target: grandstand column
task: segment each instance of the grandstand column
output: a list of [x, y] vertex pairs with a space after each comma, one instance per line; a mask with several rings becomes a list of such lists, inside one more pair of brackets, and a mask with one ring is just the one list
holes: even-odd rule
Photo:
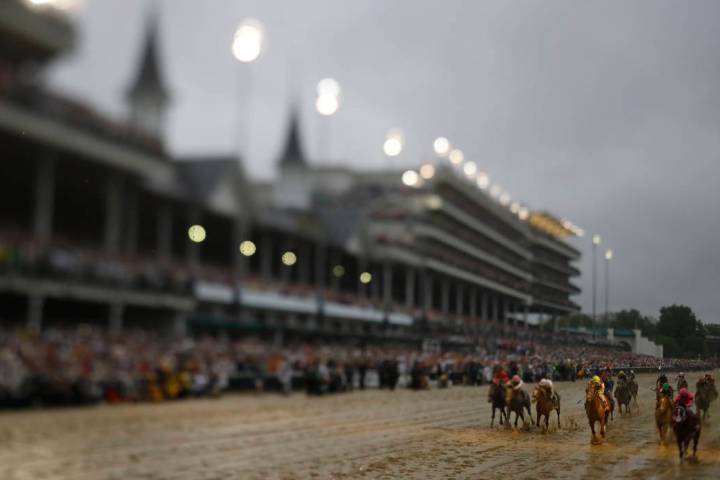
[[499, 321], [500, 316], [499, 313], [499, 298], [497, 295], [493, 295], [492, 300], [492, 323], [497, 324]]
[[462, 284], [458, 284], [456, 292], [456, 314], [459, 316], [463, 316], [464, 306], [464, 289]]
[[316, 287], [321, 293], [324, 289], [327, 281], [326, 276], [327, 270], [327, 247], [322, 241], [316, 242], [315, 253], [315, 279]]
[[48, 243], [52, 234], [52, 228], [54, 208], [55, 174], [55, 159], [51, 154], [47, 153], [37, 159], [35, 177], [35, 187], [33, 228], [35, 239], [42, 244]]
[[510, 314], [510, 304], [508, 298], [509, 297], [503, 297], [502, 304], [502, 317], [501, 317], [503, 325], [508, 326], [510, 323], [509, 312]]
[[31, 294], [28, 299], [28, 315], [27, 322], [30, 329], [39, 331], [41, 329], [44, 310], [45, 298], [42, 294]]
[[311, 266], [310, 261], [310, 249], [306, 244], [302, 244], [298, 249], [299, 258], [298, 265], [299, 270], [298, 275], [299, 283], [302, 285], [309, 285], [310, 281], [310, 270]]
[[118, 333], [122, 330], [123, 326], [123, 321], [124, 311], [125, 307], [123, 303], [119, 302], [115, 302], [110, 304], [109, 317], [109, 328], [111, 333]]
[[123, 191], [123, 181], [119, 174], [111, 174], [107, 179], [105, 205], [105, 220], [104, 245], [106, 253], [110, 254], [114, 254], [118, 253], [120, 246], [121, 224], [121, 219], [123, 211], [122, 199]]
[[489, 302], [488, 293], [484, 291], [481, 295], [481, 318], [483, 322], [487, 323], [489, 319], [488, 310], [489, 306]]
[[175, 335], [180, 336], [184, 336], [187, 331], [187, 314], [184, 312], [177, 312], [174, 319], [174, 331]]
[[413, 308], [415, 303], [415, 273], [412, 267], [408, 266], [406, 268], [406, 277], [405, 286], [406, 290], [405, 295], [405, 303], [407, 308]]
[[525, 330], [529, 330], [529, 325], [528, 321], [529, 317], [529, 305], [525, 304], [523, 311], [524, 326]]
[[444, 316], [449, 313], [449, 302], [450, 286], [449, 281], [447, 277], [443, 277], [441, 291], [441, 310]]
[[271, 236], [267, 233], [262, 236], [260, 252], [260, 272], [262, 280], [266, 282], [270, 282], [272, 275], [272, 264], [273, 242]]
[[471, 284], [469, 294], [469, 316], [471, 320], [473, 336], [477, 339], [479, 332], [479, 320], [477, 316], [477, 288]]
[[382, 280], [383, 284], [383, 304], [386, 309], [390, 308], [391, 304], [393, 303], [392, 292], [392, 267], [389, 262], [383, 262], [383, 276]]
[[158, 258], [163, 259], [167, 259], [171, 256], [172, 242], [172, 212], [170, 206], [164, 203], [163, 203], [157, 212], [157, 243], [156, 245]]
[[431, 275], [429, 271], [425, 270], [423, 273], [423, 303], [424, 314], [425, 312], [426, 316], [428, 312], [432, 310], [433, 302], [433, 292], [432, 279]]
[[125, 252], [131, 255], [136, 254], [138, 249], [139, 227], [139, 203], [138, 192], [135, 190], [129, 190], [126, 195], [127, 205], [125, 206], [126, 214], [126, 219], [124, 245]]

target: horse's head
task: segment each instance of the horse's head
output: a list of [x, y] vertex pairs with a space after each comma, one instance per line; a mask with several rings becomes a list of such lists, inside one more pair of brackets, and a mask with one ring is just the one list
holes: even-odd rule
[[676, 405], [673, 412], [673, 421], [678, 424], [682, 423], [686, 420], [687, 416], [687, 412], [686, 408], [682, 405]]

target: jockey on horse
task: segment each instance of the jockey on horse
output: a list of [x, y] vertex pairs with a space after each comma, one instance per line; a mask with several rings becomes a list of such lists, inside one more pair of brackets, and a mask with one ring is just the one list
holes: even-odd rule
[[662, 366], [658, 366], [659, 375], [656, 381], [656, 410], [659, 406], [661, 395], [663, 392], [664, 385], [668, 385], [669, 389], [669, 394], [672, 399], [674, 391], [669, 385], [669, 381], [666, 374], [662, 370]]
[[684, 373], [680, 372], [676, 378], [677, 382], [677, 390], [679, 391], [683, 388], [688, 388], [688, 384]]
[[500, 365], [496, 370], [493, 376], [491, 385], [488, 392], [488, 402], [492, 402], [493, 394], [495, 388], [505, 388], [510, 379], [508, 374], [504, 367]]
[[614, 413], [615, 403], [613, 396], [614, 381], [612, 379], [612, 372], [609, 366], [600, 372], [600, 377], [604, 385], [604, 393], [609, 402], [611, 417], [612, 419]]
[[597, 443], [597, 439], [595, 429], [595, 423], [600, 422], [600, 434], [604, 439], [607, 422], [610, 412], [610, 403], [605, 393], [605, 385], [599, 376], [595, 375], [589, 382], [586, 391], [585, 408], [592, 434], [591, 443]]

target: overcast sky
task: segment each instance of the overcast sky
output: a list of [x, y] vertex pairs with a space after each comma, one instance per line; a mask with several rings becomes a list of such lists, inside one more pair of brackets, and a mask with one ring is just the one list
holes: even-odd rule
[[[242, 150], [246, 153], [245, 166], [252, 178], [270, 179], [286, 128], [288, 107], [293, 101], [301, 106], [305, 148], [316, 163], [340, 163], [360, 168], [386, 167], [381, 148], [386, 131], [394, 126], [403, 130], [407, 146], [395, 164], [412, 166], [428, 157], [434, 137], [445, 135], [516, 199], [564, 217], [603, 237], [603, 250], [609, 246], [615, 251], [611, 274], [611, 310], [634, 307], [655, 316], [662, 305], [681, 302], [692, 307], [705, 322], [720, 322], [720, 30], [720, 1], [591, 1], [363, 0], [161, 0], [160, 4], [163, 68], [174, 98], [168, 130], [170, 148], [175, 154], [214, 153]], [[86, 99], [112, 115], [124, 115], [123, 93], [134, 70], [150, 0], [87, 0], [77, 19], [82, 41], [74, 53], [55, 66], [51, 80], [56, 87]], [[259, 18], [266, 26], [267, 49], [258, 62], [246, 66], [233, 60], [229, 47], [236, 25], [245, 17]], [[334, 117], [321, 119], [313, 110], [315, 82], [330, 75], [342, 84], [342, 108]], [[583, 252], [580, 304], [591, 309], [590, 238], [576, 242]], [[598, 311], [604, 311], [603, 268], [599, 270]]]

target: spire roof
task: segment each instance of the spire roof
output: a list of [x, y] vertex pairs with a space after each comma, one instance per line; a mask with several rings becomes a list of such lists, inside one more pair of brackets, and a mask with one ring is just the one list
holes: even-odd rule
[[304, 166], [307, 164], [305, 156], [302, 149], [300, 134], [299, 117], [297, 108], [293, 106], [290, 112], [289, 123], [284, 151], [280, 159], [280, 166]]
[[161, 97], [165, 101], [169, 100], [170, 96], [161, 71], [161, 59], [158, 42], [158, 14], [153, 10], [148, 19], [145, 34], [145, 38], [136, 76], [128, 92], [128, 97], [132, 98], [142, 93], [147, 93]]

